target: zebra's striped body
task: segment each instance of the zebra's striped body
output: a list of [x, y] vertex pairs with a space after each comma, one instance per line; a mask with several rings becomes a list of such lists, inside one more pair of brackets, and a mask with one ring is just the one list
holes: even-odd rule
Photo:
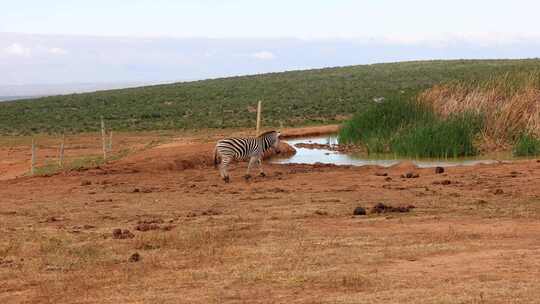
[[220, 168], [220, 173], [225, 182], [229, 182], [229, 176], [227, 170], [229, 163], [235, 160], [249, 160], [246, 176], [246, 180], [250, 177], [249, 172], [254, 162], [257, 162], [259, 166], [261, 176], [265, 176], [262, 166], [262, 158], [265, 152], [273, 148], [278, 154], [279, 152], [278, 146], [280, 133], [276, 131], [272, 131], [261, 134], [260, 136], [253, 138], [228, 138], [220, 140], [217, 142], [214, 155], [214, 163], [217, 167], [219, 157], [221, 161]]

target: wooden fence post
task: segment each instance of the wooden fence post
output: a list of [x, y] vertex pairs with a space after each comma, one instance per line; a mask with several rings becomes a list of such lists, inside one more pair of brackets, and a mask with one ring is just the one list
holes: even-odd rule
[[32, 137], [31, 155], [31, 176], [34, 176], [35, 172], [36, 156], [36, 145], [34, 137], [33, 139]]
[[258, 136], [260, 135], [260, 131], [261, 115], [262, 101], [258, 101], [257, 114], [256, 131], [256, 135]]
[[112, 152], [113, 146], [113, 131], [111, 130], [109, 134], [109, 139], [108, 148], [109, 152]]
[[64, 158], [65, 140], [65, 133], [63, 133], [62, 137], [62, 141], [60, 146], [59, 161], [59, 167], [63, 169], [64, 167]]
[[107, 158], [107, 151], [106, 136], [105, 125], [104, 120], [102, 115], [101, 118], [101, 129], [102, 141], [103, 159], [106, 160]]

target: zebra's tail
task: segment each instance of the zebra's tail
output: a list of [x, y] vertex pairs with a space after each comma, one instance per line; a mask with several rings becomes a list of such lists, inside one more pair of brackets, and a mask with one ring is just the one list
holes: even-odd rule
[[217, 146], [216, 146], [214, 150], [214, 167], [217, 168], [219, 163], [218, 159]]

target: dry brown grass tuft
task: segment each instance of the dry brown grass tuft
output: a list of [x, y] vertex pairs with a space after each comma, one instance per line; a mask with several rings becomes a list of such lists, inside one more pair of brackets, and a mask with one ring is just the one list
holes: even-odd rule
[[540, 71], [525, 73], [509, 73], [492, 77], [489, 81], [468, 83], [462, 82], [447, 84], [437, 85], [419, 95], [419, 101], [432, 107], [436, 113], [446, 116], [453, 114], [470, 113], [480, 114], [484, 119], [484, 128], [482, 132], [483, 147], [507, 147], [511, 140], [525, 131], [540, 137]]

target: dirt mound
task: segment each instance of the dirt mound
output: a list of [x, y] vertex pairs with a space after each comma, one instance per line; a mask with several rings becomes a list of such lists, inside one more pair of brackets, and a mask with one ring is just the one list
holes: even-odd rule
[[[214, 166], [214, 143], [202, 143], [196, 144], [192, 143], [190, 144], [173, 146], [164, 148], [158, 147], [140, 152], [108, 165], [107, 170], [116, 172], [121, 171], [131, 171], [136, 170], [137, 172], [160, 171], [181, 171], [191, 169], [200, 169], [206, 167]], [[280, 142], [281, 155], [286, 156], [294, 155], [296, 151], [293, 147], [284, 142]], [[275, 155], [274, 151], [268, 151], [264, 156], [265, 159]]]
[[[279, 145], [280, 155], [282, 157], [287, 157], [296, 154], [296, 149], [285, 142], [281, 141], [280, 141]], [[270, 150], [266, 152], [263, 158], [266, 159], [267, 159], [275, 155], [276, 155], [273, 150]]]
[[418, 168], [416, 164], [415, 164], [411, 161], [402, 161], [390, 167], [394, 170], [409, 171], [413, 171]]
[[419, 169], [419, 167], [411, 161], [401, 161], [399, 163], [389, 167], [389, 168], [394, 174], [405, 175], [405, 176], [410, 173], [411, 174], [416, 174]]

